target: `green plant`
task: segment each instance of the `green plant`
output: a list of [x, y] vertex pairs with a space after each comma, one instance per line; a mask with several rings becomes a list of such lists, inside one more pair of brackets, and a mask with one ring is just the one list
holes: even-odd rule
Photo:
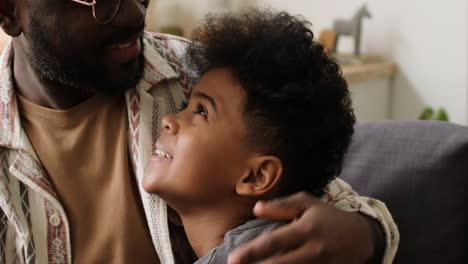
[[444, 108], [440, 108], [437, 113], [435, 113], [433, 108], [431, 107], [425, 107], [419, 117], [420, 120], [432, 120], [445, 121], [449, 121], [449, 118], [447, 113], [445, 109]]

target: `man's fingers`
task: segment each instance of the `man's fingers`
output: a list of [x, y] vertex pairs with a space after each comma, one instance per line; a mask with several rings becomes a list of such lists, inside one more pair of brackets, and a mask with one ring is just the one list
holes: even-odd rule
[[311, 206], [315, 203], [319, 203], [320, 200], [304, 192], [301, 192], [284, 198], [280, 198], [269, 201], [262, 201], [258, 202], [254, 208], [254, 213], [257, 217], [262, 218], [266, 218], [278, 220], [292, 220], [299, 217]]
[[240, 264], [253, 263], [274, 255], [282, 251], [287, 251], [295, 248], [304, 243], [304, 240], [310, 237], [304, 237], [302, 229], [293, 223], [280, 227], [269, 233], [266, 233], [247, 243], [234, 250], [229, 256], [228, 260], [228, 264]]

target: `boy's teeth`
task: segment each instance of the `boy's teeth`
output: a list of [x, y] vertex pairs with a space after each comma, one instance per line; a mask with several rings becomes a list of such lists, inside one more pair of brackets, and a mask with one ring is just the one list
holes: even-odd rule
[[156, 155], [170, 159], [172, 159], [172, 157], [170, 155], [159, 149], [156, 149], [155, 153]]

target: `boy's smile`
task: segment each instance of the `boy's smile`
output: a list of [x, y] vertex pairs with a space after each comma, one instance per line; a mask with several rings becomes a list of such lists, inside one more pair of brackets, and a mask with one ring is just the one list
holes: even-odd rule
[[172, 155], [171, 155], [162, 149], [161, 145], [157, 144], [156, 145], [156, 150], [153, 154], [152, 159], [156, 160], [161, 159], [168, 159], [172, 160], [173, 159]]
[[194, 89], [191, 94], [186, 108], [177, 114], [164, 117], [161, 124], [163, 128], [162, 134], [156, 145], [156, 150], [149, 162], [143, 182], [146, 191], [156, 193], [177, 209], [184, 202], [191, 201], [191, 203], [215, 205], [235, 195], [235, 186], [239, 178], [246, 170], [249, 158], [254, 154], [247, 146], [246, 139], [247, 131], [243, 114], [243, 108], [245, 93], [234, 77], [231, 71], [225, 68], [216, 68], [203, 75], [199, 83]]

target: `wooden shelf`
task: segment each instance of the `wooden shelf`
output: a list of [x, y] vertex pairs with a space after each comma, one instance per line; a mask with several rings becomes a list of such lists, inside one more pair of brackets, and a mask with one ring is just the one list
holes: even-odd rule
[[338, 61], [342, 61], [344, 63], [339, 63], [342, 69], [343, 75], [349, 84], [354, 84], [371, 80], [387, 78], [391, 78], [395, 74], [396, 68], [396, 64], [389, 60], [382, 57], [376, 56], [363, 56], [358, 58], [350, 56], [344, 55], [337, 56]]

